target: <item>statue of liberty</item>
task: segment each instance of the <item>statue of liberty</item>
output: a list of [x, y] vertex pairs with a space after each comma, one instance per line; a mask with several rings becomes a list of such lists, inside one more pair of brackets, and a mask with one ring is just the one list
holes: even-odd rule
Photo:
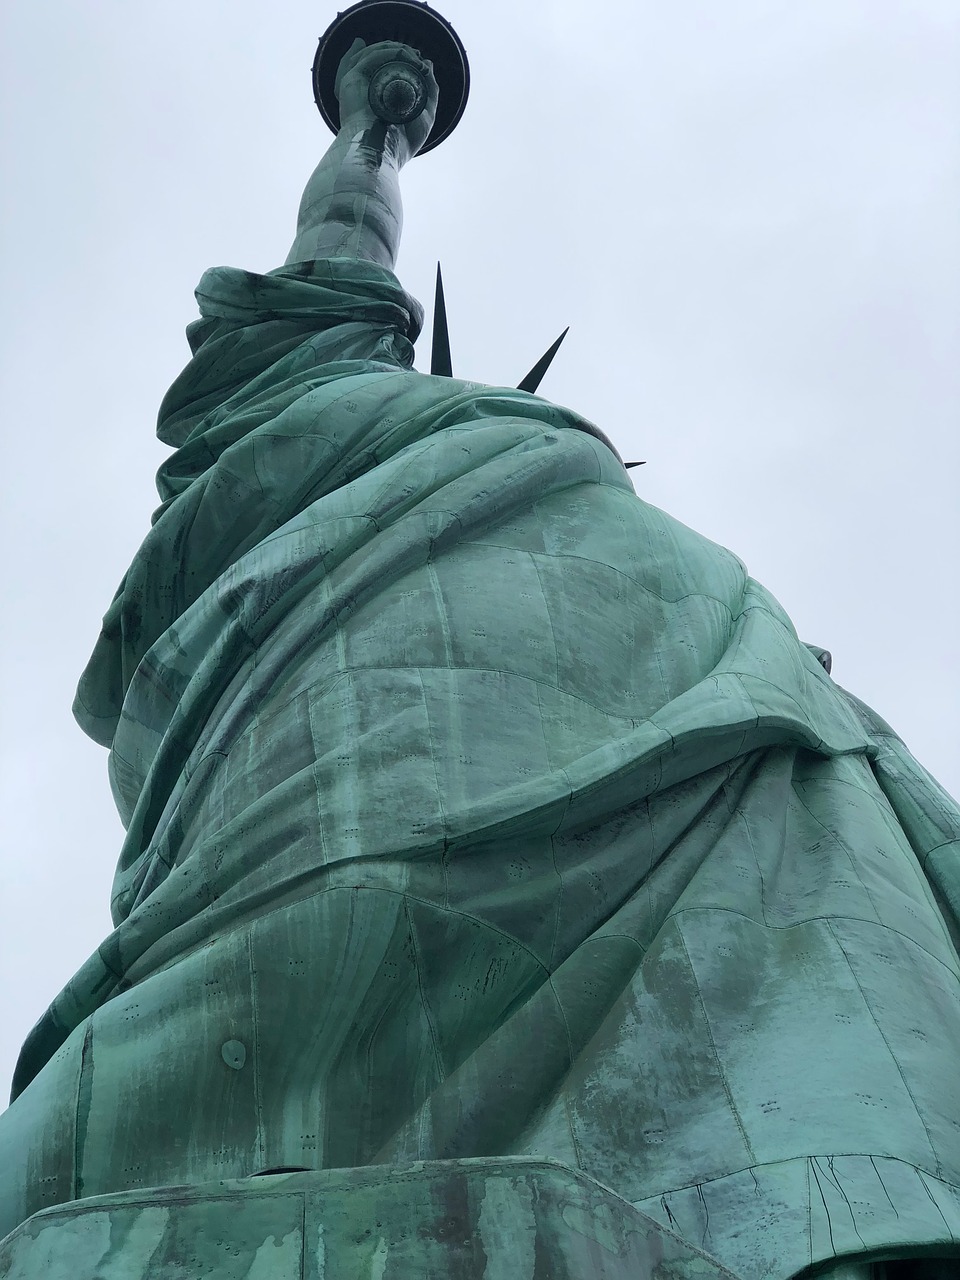
[[76, 700], [81, 727], [110, 750], [110, 779], [127, 831], [111, 898], [115, 929], [39, 1020], [21, 1054], [11, 1107], [0, 1119], [0, 1274], [11, 1277], [362, 1277], [668, 1278], [829, 1276], [836, 1280], [960, 1277], [960, 813], [881, 719], [831, 681], [824, 653], [802, 644], [782, 609], [733, 556], [641, 500], [601, 430], [534, 394], [412, 369], [422, 311], [392, 274], [401, 230], [399, 170], [457, 123], [431, 39], [456, 40], [439, 15], [412, 0], [365, 0], [333, 24], [345, 39], [357, 14], [400, 12], [413, 26], [346, 42], [331, 78], [336, 138], [307, 184], [288, 261], [267, 275], [217, 267], [201, 279], [189, 362], [162, 402], [158, 434], [174, 451], [157, 476], [162, 505], [110, 608]]

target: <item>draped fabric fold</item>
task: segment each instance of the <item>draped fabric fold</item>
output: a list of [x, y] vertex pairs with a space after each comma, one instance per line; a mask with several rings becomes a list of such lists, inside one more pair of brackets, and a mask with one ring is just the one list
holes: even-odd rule
[[[833, 1258], [960, 1252], [960, 1016], [958, 811], [887, 726], [831, 680], [771, 595], [730, 554], [636, 497], [615, 451], [586, 419], [523, 392], [419, 374], [411, 368], [420, 310], [383, 268], [333, 259], [260, 276], [221, 268], [203, 277], [190, 363], [164, 399], [158, 434], [177, 449], [157, 476], [162, 506], [117, 595], [77, 695], [77, 720], [110, 750], [110, 777], [127, 832], [113, 891], [114, 932], [57, 998], [24, 1047], [6, 1127], [25, 1154], [0, 1194], [9, 1226], [47, 1202], [126, 1188], [239, 1177], [279, 1165], [318, 1168], [495, 1155], [556, 1158], [594, 1177], [741, 1275], [786, 1276]], [[232, 1043], [245, 1047], [242, 1068], [224, 1066]], [[36, 1118], [59, 1112], [58, 1140]]]

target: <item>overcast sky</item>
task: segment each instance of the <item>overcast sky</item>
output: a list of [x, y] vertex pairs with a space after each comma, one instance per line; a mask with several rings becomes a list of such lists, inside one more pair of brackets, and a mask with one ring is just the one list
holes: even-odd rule
[[[639, 494], [737, 553], [792, 614], [802, 638], [833, 650], [835, 678], [878, 709], [947, 788], [960, 793], [957, 552], [960, 457], [960, 4], [955, 0], [593, 0], [445, 0], [472, 60], [473, 95], [456, 135], [405, 171], [406, 234], [397, 273], [429, 309], [436, 258], [443, 260], [456, 374], [514, 385], [566, 324], [573, 328], [541, 392], [597, 421], [628, 458], [649, 460], [633, 477]], [[336, 10], [302, 0], [171, 0], [148, 6], [117, 0], [7, 0], [0, 22], [0, 93], [3, 102], [2, 215], [3, 602], [0, 917], [0, 1094], [26, 1030], [109, 928], [108, 890], [122, 835], [106, 783], [106, 753], [86, 740], [69, 716], [74, 688], [115, 587], [148, 527], [162, 449], [153, 434], [159, 398], [188, 357], [182, 329], [196, 314], [192, 291], [204, 268], [221, 263], [266, 271], [282, 263], [292, 238], [300, 189], [329, 138], [312, 101], [309, 72], [318, 36]]]

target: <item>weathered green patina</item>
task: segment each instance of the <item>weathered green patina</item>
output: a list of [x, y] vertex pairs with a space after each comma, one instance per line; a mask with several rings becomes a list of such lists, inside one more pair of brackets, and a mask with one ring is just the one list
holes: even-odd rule
[[43, 1254], [45, 1275], [96, 1276], [96, 1280], [130, 1280], [131, 1275], [177, 1279], [213, 1275], [219, 1280], [492, 1280], [538, 1275], [554, 1280], [737, 1280], [732, 1274], [678, 1236], [588, 1178], [556, 1162], [503, 1159], [426, 1162], [399, 1170], [381, 1167], [280, 1174], [244, 1181], [129, 1192], [42, 1211], [0, 1244], [0, 1274], [7, 1280], [35, 1280], [38, 1254]]
[[[134, 1275], [161, 1276], [167, 1218], [129, 1219], [130, 1204], [171, 1213], [166, 1187], [187, 1184], [192, 1213], [219, 1179], [232, 1205], [268, 1196], [254, 1174], [279, 1168], [338, 1170], [332, 1223], [382, 1212], [383, 1258], [344, 1263], [336, 1275], [558, 1276], [529, 1242], [538, 1231], [556, 1259], [566, 1246], [545, 1190], [535, 1228], [504, 1201], [498, 1233], [516, 1264], [437, 1262], [436, 1231], [409, 1232], [423, 1199], [371, 1194], [398, 1169], [461, 1186], [465, 1159], [500, 1179], [505, 1158], [557, 1162], [615, 1192], [600, 1213], [627, 1264], [572, 1262], [569, 1275], [785, 1277], [848, 1259], [847, 1275], [870, 1275], [870, 1259], [939, 1258], [929, 1276], [960, 1272], [960, 1015], [958, 811], [881, 720], [834, 684], [777, 604], [733, 556], [637, 498], [619, 459], [590, 422], [531, 395], [413, 371], [420, 310], [391, 274], [400, 229], [397, 174], [430, 125], [379, 127], [365, 86], [387, 58], [420, 59], [398, 45], [353, 50], [341, 81], [342, 131], [308, 185], [288, 265], [263, 276], [220, 267], [197, 289], [202, 318], [188, 329], [193, 358], [162, 404], [159, 436], [176, 450], [158, 475], [162, 506], [110, 609], [77, 700], [80, 724], [110, 750], [110, 777], [128, 832], [113, 891], [115, 931], [58, 997], [24, 1046], [12, 1106], [0, 1120], [0, 1234], [53, 1205], [79, 1204], [25, 1226], [5, 1247], [15, 1277], [68, 1275], [69, 1240], [89, 1208], [157, 1247]], [[288, 1231], [248, 1218], [250, 1258], [271, 1237], [276, 1275], [294, 1274], [306, 1237], [294, 1206]], [[627, 1201], [688, 1248], [629, 1261]], [[457, 1221], [481, 1233], [481, 1192], [461, 1191]], [[224, 1258], [209, 1274], [247, 1276]]]

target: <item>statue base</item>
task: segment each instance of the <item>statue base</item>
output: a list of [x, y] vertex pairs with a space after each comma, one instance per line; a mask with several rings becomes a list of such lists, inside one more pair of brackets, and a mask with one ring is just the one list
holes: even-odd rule
[[586, 1280], [730, 1280], [733, 1274], [595, 1181], [557, 1162], [495, 1158], [271, 1174], [241, 1180], [138, 1190], [74, 1201], [38, 1212], [0, 1242], [0, 1275], [10, 1280], [342, 1280]]

